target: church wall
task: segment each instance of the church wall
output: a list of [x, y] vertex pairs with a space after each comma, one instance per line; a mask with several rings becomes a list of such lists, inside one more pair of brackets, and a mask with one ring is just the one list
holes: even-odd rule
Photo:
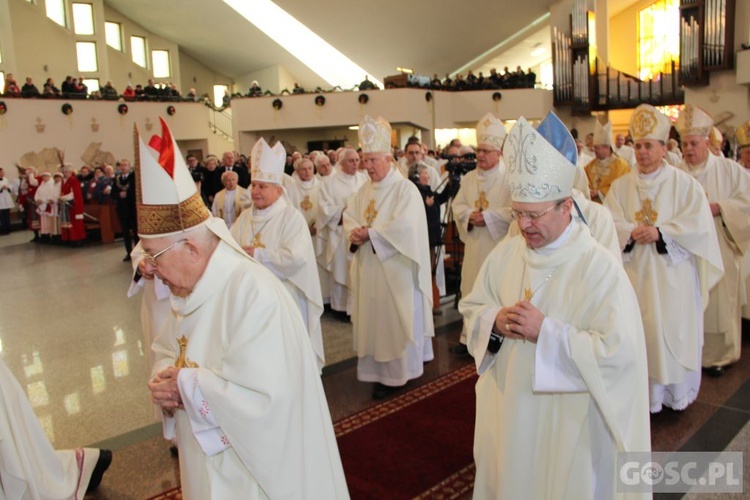
[[208, 68], [195, 59], [188, 55], [184, 51], [180, 53], [180, 59], [181, 89], [184, 95], [188, 92], [190, 88], [195, 88], [197, 96], [208, 94], [213, 100], [213, 85], [228, 85], [230, 93], [233, 91], [234, 81], [230, 78], [219, 74]]
[[[279, 66], [272, 66], [267, 68], [243, 75], [236, 78], [235, 91], [244, 95], [248, 93], [250, 86], [253, 81], [257, 81], [264, 92], [268, 90], [274, 93], [278, 93], [283, 89], [280, 85], [280, 75]], [[291, 87], [288, 89], [291, 91]]]

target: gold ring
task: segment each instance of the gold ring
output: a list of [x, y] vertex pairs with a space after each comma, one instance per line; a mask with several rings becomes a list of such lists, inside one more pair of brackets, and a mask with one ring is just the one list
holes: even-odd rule
[[509, 323], [506, 323], [506, 329], [507, 331], [511, 331], [511, 328]]

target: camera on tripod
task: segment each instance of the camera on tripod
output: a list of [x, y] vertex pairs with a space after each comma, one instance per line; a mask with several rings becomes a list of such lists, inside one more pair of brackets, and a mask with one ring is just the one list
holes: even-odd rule
[[460, 178], [467, 173], [475, 169], [477, 165], [476, 154], [472, 152], [473, 153], [467, 153], [463, 155], [443, 155], [442, 158], [448, 160], [448, 162], [445, 166], [445, 168], [448, 173], [451, 181], [456, 183], [460, 182]]

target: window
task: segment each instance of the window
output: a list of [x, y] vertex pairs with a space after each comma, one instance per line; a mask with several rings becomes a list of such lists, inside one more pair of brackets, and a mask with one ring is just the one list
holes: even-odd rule
[[82, 82], [87, 88], [88, 95], [95, 91], [99, 91], [100, 89], [99, 79], [83, 79]]
[[155, 78], [166, 78], [171, 76], [169, 51], [164, 50], [152, 50], [152, 61], [153, 73]]
[[123, 49], [122, 43], [121, 26], [119, 23], [113, 22], [105, 22], [105, 36], [107, 45], [118, 51], [122, 51]]
[[92, 42], [77, 42], [76, 45], [78, 64], [78, 70], [81, 72], [94, 72], [98, 71], [96, 48], [96, 43]]
[[671, 72], [671, 62], [679, 60], [679, 0], [658, 0], [651, 5], [641, 10], [639, 14], [638, 34], [639, 56], [639, 78], [646, 80], [657, 77], [661, 73]]
[[66, 17], [64, 0], [46, 0], [45, 3], [46, 9], [46, 13], [47, 17], [53, 21], [61, 26], [66, 27]]
[[72, 8], [74, 28], [75, 34], [80, 35], [94, 35], [93, 9], [91, 4], [83, 3], [73, 3]]
[[5, 89], [5, 73], [2, 71], [0, 71], [0, 94], [4, 93]]
[[228, 89], [228, 85], [214, 85], [213, 88], [214, 105], [218, 107], [223, 106], [223, 101], [225, 93]]
[[131, 45], [132, 59], [135, 63], [144, 68], [148, 67], [147, 66], [146, 55], [146, 42], [145, 37], [131, 36]]

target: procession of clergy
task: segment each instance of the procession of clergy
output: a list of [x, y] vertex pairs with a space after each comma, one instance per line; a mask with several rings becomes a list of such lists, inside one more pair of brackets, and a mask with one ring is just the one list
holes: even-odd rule
[[[618, 488], [617, 452], [650, 451], [649, 411], [684, 410], [698, 395], [703, 367], [716, 376], [740, 358], [742, 312], [747, 296], [750, 236], [750, 173], [737, 163], [708, 151], [712, 117], [697, 107], [686, 105], [675, 125], [682, 138], [683, 160], [676, 168], [665, 161], [671, 121], [653, 106], [640, 105], [630, 119], [634, 166], [613, 153], [611, 124], [596, 126], [593, 161], [580, 168], [576, 143], [564, 124], [552, 112], [535, 128], [521, 116], [507, 134], [504, 124], [488, 114], [477, 125], [477, 168], [464, 176], [451, 208], [465, 250], [459, 309], [465, 320], [460, 340], [474, 358], [478, 374], [474, 450], [476, 466], [474, 498], [591, 498], [650, 497], [650, 492], [622, 494]], [[374, 383], [373, 398], [385, 398], [423, 373], [423, 364], [433, 359], [432, 266], [423, 198], [408, 176], [411, 165], [397, 165], [392, 155], [390, 124], [366, 116], [359, 129], [363, 169], [355, 150], [345, 149], [333, 174], [322, 180], [313, 175], [310, 162], [299, 162], [294, 182], [284, 176], [284, 147], [259, 140], [251, 152], [251, 205], [230, 226], [207, 209], [164, 121], [161, 140], [140, 141], [137, 165], [139, 246], [135, 249], [131, 295], [143, 290], [142, 321], [147, 342], [151, 342], [149, 391], [163, 418], [164, 436], [177, 444], [184, 498], [348, 498], [348, 492], [320, 376], [325, 361], [320, 320], [325, 304], [351, 315], [358, 380]], [[750, 122], [737, 133], [750, 150]]]

